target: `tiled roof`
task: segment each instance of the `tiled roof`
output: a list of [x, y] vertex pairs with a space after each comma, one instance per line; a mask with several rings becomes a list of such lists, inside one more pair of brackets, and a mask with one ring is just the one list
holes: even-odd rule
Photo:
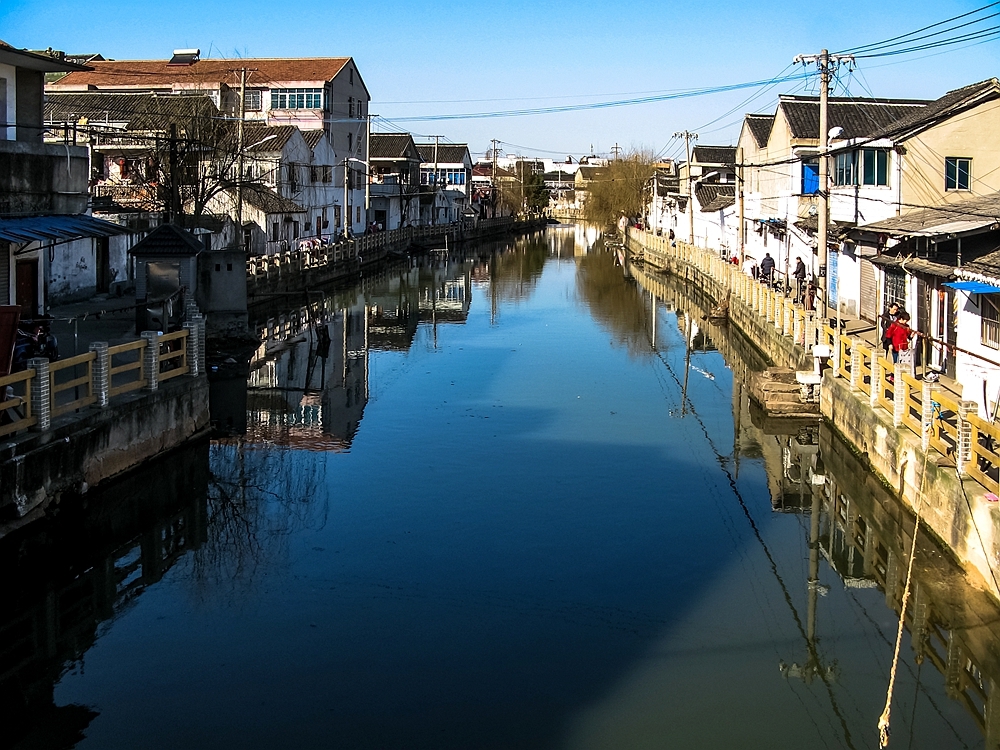
[[329, 58], [266, 58], [233, 60], [221, 59], [201, 59], [189, 65], [169, 65], [167, 60], [139, 60], [93, 61], [88, 65], [94, 70], [73, 72], [51, 85], [54, 90], [89, 87], [118, 88], [124, 87], [145, 88], [169, 86], [175, 84], [196, 86], [210, 84], [238, 85], [239, 75], [233, 69], [238, 66], [256, 69], [249, 76], [248, 85], [253, 87], [265, 84], [269, 87], [286, 83], [326, 82], [331, 80], [351, 61], [349, 57]]
[[714, 212], [735, 204], [735, 183], [706, 183], [696, 185], [695, 194], [702, 212]]
[[745, 122], [758, 147], [761, 148], [767, 145], [774, 119], [774, 115], [770, 114], [747, 114], [745, 118]]
[[699, 145], [694, 147], [692, 151], [692, 162], [696, 164], [717, 164], [730, 165], [735, 163], [736, 148], [725, 146], [703, 146]]
[[[452, 164], [462, 163], [469, 152], [467, 144], [439, 144], [437, 148], [437, 163]], [[435, 159], [435, 146], [432, 142], [431, 144], [416, 144], [421, 156], [422, 163], [434, 163]]]
[[273, 190], [262, 185], [244, 185], [243, 197], [247, 204], [267, 214], [281, 214], [306, 213], [304, 209], [294, 202], [279, 195]]
[[325, 135], [325, 131], [321, 129], [315, 130], [301, 130], [302, 135], [310, 149], [315, 149]]
[[371, 133], [369, 147], [369, 156], [373, 159], [392, 159], [421, 158], [409, 133]]
[[268, 153], [281, 152], [298, 129], [292, 125], [276, 126], [268, 126], [261, 123], [249, 123], [244, 124], [244, 143], [248, 146], [246, 150], [251, 153]]
[[[868, 137], [922, 110], [928, 102], [923, 100], [838, 98], [830, 97], [828, 118], [829, 128], [840, 127], [844, 130], [843, 138], [847, 139]], [[819, 103], [817, 97], [792, 96], [781, 95], [778, 106], [783, 112], [790, 129], [792, 138], [819, 140]]]
[[898, 236], [911, 236], [915, 235], [930, 236], [950, 234], [1000, 224], [1000, 192], [971, 198], [959, 202], [905, 212], [899, 216], [860, 226], [859, 230]]
[[996, 77], [949, 92], [943, 96], [912, 112], [905, 117], [897, 120], [875, 135], [881, 137], [890, 137], [899, 140], [909, 137], [947, 118], [983, 102], [1000, 97], [1000, 82]]
[[166, 131], [170, 123], [197, 117], [214, 117], [219, 112], [208, 96], [138, 94], [94, 93], [50, 93], [45, 96], [44, 117], [47, 122], [76, 122], [85, 116], [93, 126], [104, 123], [124, 125], [125, 129], [132, 131]]
[[195, 255], [203, 251], [206, 247], [194, 235], [172, 224], [162, 224], [150, 232], [146, 237], [134, 245], [128, 252], [134, 255], [182, 255], [186, 256]]

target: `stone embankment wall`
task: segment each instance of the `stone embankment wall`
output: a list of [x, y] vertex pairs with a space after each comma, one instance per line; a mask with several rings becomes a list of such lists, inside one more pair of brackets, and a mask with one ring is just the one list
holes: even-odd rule
[[208, 376], [203, 375], [180, 378], [161, 384], [156, 391], [138, 391], [118, 398], [104, 408], [90, 408], [52, 420], [51, 429], [42, 432], [28, 432], [0, 446], [0, 537], [40, 516], [48, 505], [65, 494], [82, 494], [92, 487], [207, 432], [209, 424]]
[[[956, 557], [973, 580], [1000, 599], [997, 571], [1000, 567], [1000, 510], [989, 499], [991, 491], [969, 476], [970, 469], [960, 472], [952, 455], [946, 456], [925, 445], [926, 439], [904, 424], [903, 415], [890, 412], [883, 405], [872, 406], [871, 389], [878, 390], [883, 382], [882, 364], [865, 367], [853, 353], [848, 360], [836, 361], [825, 373], [821, 390], [820, 412], [830, 425], [859, 455], [873, 473], [898, 496], [905, 508], [918, 514], [934, 536]], [[716, 253], [630, 229], [626, 240], [631, 251], [642, 254], [645, 263], [685, 280], [716, 301], [730, 294], [730, 319], [774, 364], [799, 370], [812, 369], [811, 347], [829, 335], [814, 315], [776, 295], [723, 261]], [[910, 415], [912, 390], [895, 389], [904, 395], [897, 410]], [[875, 381], [865, 394], [860, 388], [867, 377]], [[834, 344], [849, 349], [850, 340]]]

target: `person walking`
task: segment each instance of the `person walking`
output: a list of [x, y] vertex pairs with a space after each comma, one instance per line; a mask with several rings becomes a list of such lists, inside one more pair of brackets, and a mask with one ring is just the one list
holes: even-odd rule
[[798, 304], [802, 302], [805, 289], [806, 267], [801, 257], [796, 257], [796, 263], [793, 275], [796, 281], [796, 289], [795, 300]]
[[765, 283], [770, 284], [772, 283], [775, 266], [775, 260], [766, 252], [764, 257], [760, 263], [760, 270], [761, 280]]
[[[909, 325], [910, 315], [902, 310], [896, 319], [890, 326], [887, 332], [887, 336], [891, 343], [893, 360], [894, 364], [898, 364], [902, 361], [904, 365], [908, 365], [912, 375], [912, 361], [910, 351], [910, 342], [913, 332]], [[894, 383], [894, 377], [891, 373], [887, 378], [888, 382]]]
[[886, 357], [889, 357], [892, 348], [892, 344], [888, 334], [889, 329], [899, 316], [899, 305], [893, 301], [882, 315], [880, 319], [881, 328], [882, 346]]

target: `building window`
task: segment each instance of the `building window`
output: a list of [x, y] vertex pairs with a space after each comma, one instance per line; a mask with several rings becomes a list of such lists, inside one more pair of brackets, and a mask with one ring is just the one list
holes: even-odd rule
[[271, 240], [276, 243], [279, 239], [280, 224], [277, 222], [272, 222], [272, 233]]
[[271, 109], [323, 109], [323, 89], [302, 89], [280, 89], [271, 91]]
[[362, 219], [361, 218], [361, 207], [360, 205], [356, 207], [356, 223], [360, 223]]
[[945, 162], [945, 191], [958, 190], [970, 190], [971, 158], [955, 157], [946, 157]]
[[322, 165], [322, 181], [325, 183], [331, 183], [333, 176], [333, 169], [331, 165]]
[[309, 170], [310, 178], [310, 182], [314, 184], [319, 181], [318, 167], [314, 165], [310, 165]]
[[1000, 304], [993, 295], [979, 294], [981, 315], [981, 343], [985, 346], [995, 349], [1000, 349]]
[[802, 178], [801, 191], [802, 195], [816, 195], [819, 191], [819, 163], [818, 159], [810, 159], [802, 161]]
[[297, 173], [297, 169], [295, 164], [287, 164], [287, 180], [289, 188], [293, 192], [298, 190]]
[[838, 153], [835, 158], [834, 184], [840, 186], [857, 184], [857, 175], [856, 152], [848, 152], [844, 153]]
[[248, 111], [260, 111], [262, 107], [262, 92], [258, 90], [247, 90], [245, 98], [245, 109]]
[[837, 154], [835, 158], [834, 184], [840, 186], [862, 185], [867, 186], [888, 186], [888, 149], [862, 149], [858, 151]]
[[355, 101], [353, 97], [349, 97], [348, 104], [349, 102], [349, 114], [350, 119], [355, 117]]
[[348, 151], [353, 151], [353, 140], [352, 133], [348, 132], [347, 136], [348, 138]]
[[901, 309], [905, 309], [906, 305], [906, 277], [904, 272], [893, 269], [887, 269], [885, 275], [885, 298], [883, 307], [887, 308], [894, 303], [898, 305]]
[[300, 231], [300, 226], [298, 221], [293, 221], [293, 235], [292, 239], [298, 239]]

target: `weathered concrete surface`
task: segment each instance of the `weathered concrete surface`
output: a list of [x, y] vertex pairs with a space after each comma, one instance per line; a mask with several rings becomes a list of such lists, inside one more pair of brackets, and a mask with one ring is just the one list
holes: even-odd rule
[[795, 371], [789, 368], [770, 367], [760, 372], [752, 373], [748, 383], [751, 396], [762, 405], [767, 413], [776, 416], [803, 417], [819, 417], [819, 403], [803, 402], [801, 386], [797, 383]]
[[83, 492], [207, 431], [209, 424], [209, 392], [207, 376], [181, 377], [162, 384], [156, 392], [140, 391], [117, 398], [105, 409], [94, 407], [54, 420], [51, 429], [45, 432], [30, 432], [0, 446], [0, 525], [0, 536], [8, 525], [15, 527], [66, 491]]
[[978, 582], [1000, 597], [991, 568], [1000, 562], [1000, 537], [997, 512], [984, 500], [985, 490], [975, 480], [958, 478], [954, 462], [946, 459], [932, 450], [925, 453], [921, 450], [920, 438], [906, 428], [893, 426], [892, 415], [881, 408], [874, 409], [850, 390], [849, 383], [827, 371], [821, 390], [821, 410], [831, 427], [864, 456], [871, 470], [884, 479], [910, 511], [919, 513], [921, 519], [969, 570], [975, 571]]

